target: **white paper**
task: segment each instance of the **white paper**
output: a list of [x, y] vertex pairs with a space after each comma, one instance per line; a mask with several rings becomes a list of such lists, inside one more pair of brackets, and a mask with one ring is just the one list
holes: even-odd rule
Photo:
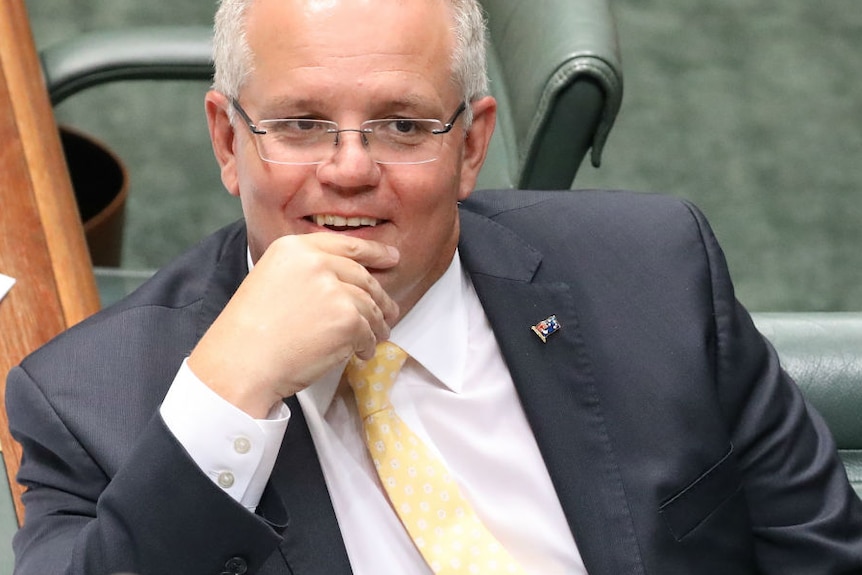
[[1, 274], [0, 275], [0, 300], [1, 302], [14, 284], [16, 280], [14, 278]]

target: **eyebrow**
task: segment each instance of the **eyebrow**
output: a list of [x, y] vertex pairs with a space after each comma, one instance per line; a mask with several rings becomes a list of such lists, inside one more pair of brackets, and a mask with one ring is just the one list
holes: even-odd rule
[[314, 100], [301, 98], [297, 99], [289, 97], [283, 97], [264, 103], [261, 107], [261, 113], [268, 117], [275, 117], [284, 114], [279, 114], [274, 110], [295, 109], [304, 109], [313, 110], [318, 106]]
[[[281, 110], [300, 110], [312, 112], [322, 112], [321, 100], [309, 98], [285, 96], [269, 101], [261, 106], [260, 113], [267, 118], [288, 117], [283, 113], [277, 111]], [[396, 110], [400, 109], [419, 110], [426, 109], [431, 105], [429, 101], [416, 94], [401, 94], [395, 98], [381, 100], [373, 103], [373, 108], [377, 110]]]

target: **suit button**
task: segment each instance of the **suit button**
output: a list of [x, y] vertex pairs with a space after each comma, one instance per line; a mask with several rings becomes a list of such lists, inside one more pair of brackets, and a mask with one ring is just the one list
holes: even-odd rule
[[225, 564], [225, 570], [221, 575], [244, 575], [248, 569], [247, 563], [242, 557], [231, 557]]

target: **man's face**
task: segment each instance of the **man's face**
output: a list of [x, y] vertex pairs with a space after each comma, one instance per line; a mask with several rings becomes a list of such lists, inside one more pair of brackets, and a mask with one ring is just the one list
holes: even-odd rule
[[[490, 97], [474, 103], [476, 121], [468, 134], [461, 118], [442, 140], [441, 150], [435, 162], [411, 165], [382, 165], [372, 160], [356, 132], [341, 133], [339, 146], [319, 165], [276, 165], [260, 160], [251, 134], [240, 120], [232, 131], [223, 114], [228, 104], [220, 94], [210, 93], [207, 108], [216, 153], [222, 167], [222, 179], [230, 192], [240, 197], [248, 227], [252, 257], [257, 260], [273, 240], [283, 235], [330, 231], [375, 240], [398, 248], [402, 257], [394, 269], [372, 272], [405, 312], [448, 267], [457, 244], [459, 231], [457, 201], [465, 199], [473, 188], [494, 125], [495, 103]], [[453, 41], [447, 3], [436, 0], [257, 0], [250, 9], [246, 28], [255, 66], [238, 99], [253, 120], [290, 117], [329, 120], [344, 128], [357, 128], [365, 120], [396, 117], [449, 119], [461, 102], [460, 92], [452, 80], [450, 65]], [[345, 228], [320, 225], [318, 216], [374, 219], [378, 225]]]

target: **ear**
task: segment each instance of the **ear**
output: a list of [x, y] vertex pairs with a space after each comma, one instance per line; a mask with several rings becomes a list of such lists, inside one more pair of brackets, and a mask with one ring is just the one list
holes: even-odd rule
[[221, 179], [228, 192], [232, 195], [239, 196], [239, 189], [236, 162], [235, 135], [234, 129], [230, 122], [227, 111], [230, 104], [226, 96], [216, 91], [210, 90], [205, 97], [205, 107], [209, 131], [214, 153], [221, 170]]
[[470, 103], [473, 110], [473, 121], [466, 135], [463, 154], [460, 187], [458, 200], [463, 200], [467, 199], [475, 187], [479, 172], [484, 164], [492, 134], [495, 129], [497, 104], [495, 99], [491, 96], [486, 96]]

